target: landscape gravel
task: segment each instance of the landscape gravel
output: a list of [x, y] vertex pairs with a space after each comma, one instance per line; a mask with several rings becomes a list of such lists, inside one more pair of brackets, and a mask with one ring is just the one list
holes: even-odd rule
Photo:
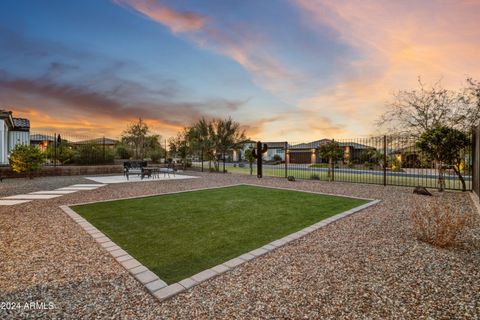
[[[17, 303], [20, 307], [14, 310], [0, 309], [0, 319], [37, 318], [84, 319], [240, 319], [263, 318], [288, 319], [390, 319], [425, 319], [480, 318], [480, 226], [477, 218], [473, 227], [462, 239], [462, 245], [456, 248], [440, 249], [416, 240], [409, 217], [410, 208], [433, 201], [427, 197], [412, 194], [412, 188], [313, 181], [288, 182], [284, 179], [267, 177], [260, 180], [250, 176], [226, 174], [204, 174], [187, 172], [200, 179], [145, 182], [109, 185], [95, 190], [86, 190], [47, 200], [38, 200], [13, 206], [0, 206], [0, 303]], [[249, 183], [379, 199], [380, 203], [329, 225], [266, 254], [262, 255], [162, 302], [154, 297], [100, 245], [60, 209], [61, 205], [236, 184]], [[50, 177], [31, 180], [5, 180], [0, 186], [1, 196], [18, 194], [89, 182], [81, 177]], [[434, 197], [473, 209], [470, 196], [459, 192], [434, 193]], [[25, 302], [38, 304], [25, 309]]]

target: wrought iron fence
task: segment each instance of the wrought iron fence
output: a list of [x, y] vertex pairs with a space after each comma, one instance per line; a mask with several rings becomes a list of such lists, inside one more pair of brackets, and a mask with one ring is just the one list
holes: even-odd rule
[[[462, 190], [464, 181], [466, 190], [472, 190], [473, 185], [472, 180], [473, 155], [471, 147], [462, 151], [462, 160], [456, 174], [452, 164], [437, 164], [422, 152], [417, 145], [417, 141], [414, 137], [398, 136], [381, 136], [377, 137], [348, 139], [322, 139], [305, 143], [300, 143], [280, 141], [273, 142], [265, 141], [268, 146], [268, 151], [263, 154], [263, 176], [285, 177], [292, 176], [298, 179], [304, 179], [379, 184], [384, 185], [438, 187], [441, 178], [446, 189]], [[210, 158], [204, 154], [202, 159], [210, 159], [202, 162], [201, 151], [195, 152], [192, 158], [192, 166], [205, 171], [224, 171], [256, 175], [256, 164], [248, 161], [246, 150], [254, 147], [254, 142], [245, 144], [242, 150], [232, 150], [224, 155]], [[331, 159], [326, 155], [325, 146], [335, 141], [340, 151]]]
[[473, 133], [472, 142], [473, 140], [472, 151], [473, 160], [472, 175], [472, 184], [473, 184], [472, 188], [475, 193], [479, 198], [480, 196], [480, 125], [474, 129]]
[[35, 145], [44, 152], [45, 158], [45, 165], [49, 166], [70, 165], [93, 165], [114, 164], [115, 146], [118, 141], [114, 139], [107, 138], [103, 136], [99, 137], [89, 136], [78, 136], [55, 132], [42, 133], [38, 132], [30, 132], [30, 144]]

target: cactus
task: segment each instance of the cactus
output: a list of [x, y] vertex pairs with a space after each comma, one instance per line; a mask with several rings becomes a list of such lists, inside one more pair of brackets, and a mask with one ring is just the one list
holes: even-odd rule
[[259, 141], [257, 143], [256, 149], [254, 149], [252, 150], [252, 154], [255, 159], [257, 159], [257, 178], [262, 178], [262, 169], [263, 159], [262, 154], [266, 152], [268, 150], [268, 146], [265, 144], [261, 145], [263, 144]]

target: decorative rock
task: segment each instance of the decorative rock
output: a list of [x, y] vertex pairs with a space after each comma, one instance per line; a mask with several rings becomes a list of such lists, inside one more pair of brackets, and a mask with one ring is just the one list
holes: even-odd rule
[[432, 196], [432, 194], [424, 187], [418, 186], [414, 189], [413, 193], [416, 194], [428, 196]]

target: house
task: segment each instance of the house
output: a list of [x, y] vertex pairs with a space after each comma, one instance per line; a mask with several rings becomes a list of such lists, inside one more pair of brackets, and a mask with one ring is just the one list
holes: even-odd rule
[[[312, 142], [299, 144], [290, 146], [287, 153], [287, 160], [289, 163], [304, 164], [308, 164], [321, 163], [326, 161], [326, 159], [322, 159], [319, 153], [320, 146], [333, 142], [329, 139], [321, 139]], [[337, 142], [344, 152], [344, 161], [349, 161], [360, 160], [364, 156], [365, 152], [372, 149], [372, 147], [354, 142]]]
[[22, 144], [29, 145], [29, 139], [30, 123], [28, 119], [22, 118], [17, 118], [13, 117], [12, 112], [0, 109], [0, 165], [7, 165], [9, 162], [8, 158], [10, 153], [14, 147], [18, 144]]
[[103, 137], [99, 137], [101, 138], [96, 138], [92, 139], [79, 141], [69, 143], [73, 146], [90, 145], [104, 146], [109, 149], [114, 149], [115, 147], [119, 142], [119, 140]]
[[[288, 144], [285, 142], [262, 142], [262, 144], [267, 144], [268, 148], [267, 152], [263, 153], [263, 160], [270, 161], [274, 159], [275, 155], [278, 155], [284, 162], [285, 158], [285, 146]], [[256, 141], [250, 140], [243, 144], [243, 149], [237, 150], [233, 150], [231, 160], [235, 162], [241, 161], [245, 160], [245, 151], [249, 149], [256, 149]]]
[[30, 144], [33, 145], [37, 146], [41, 151], [46, 151], [47, 147], [51, 144], [54, 144], [55, 140], [55, 135], [35, 134], [31, 134], [30, 137]]

